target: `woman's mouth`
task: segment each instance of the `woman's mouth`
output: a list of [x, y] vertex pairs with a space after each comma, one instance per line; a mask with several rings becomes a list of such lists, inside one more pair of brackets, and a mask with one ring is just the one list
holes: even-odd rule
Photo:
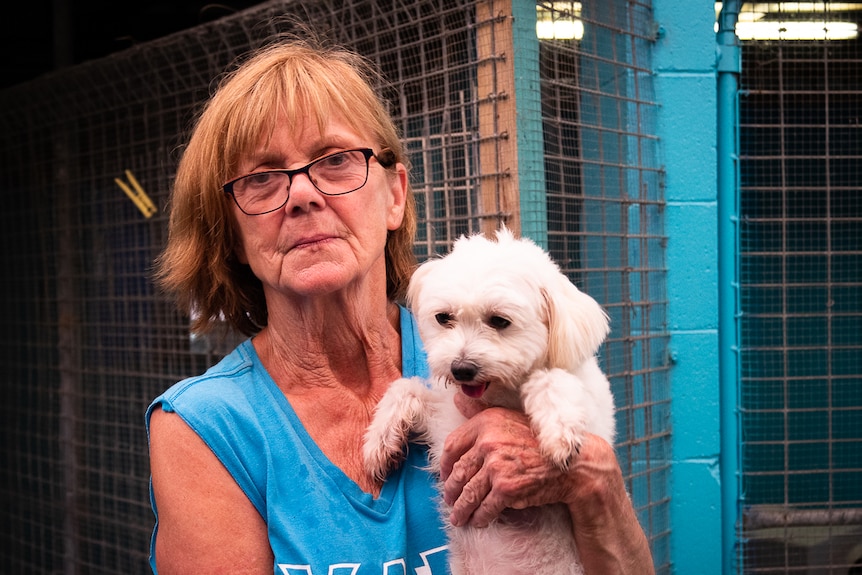
[[319, 236], [314, 236], [300, 239], [294, 243], [291, 249], [298, 249], [316, 247], [324, 244], [333, 238], [332, 236], [326, 235], [317, 235]]

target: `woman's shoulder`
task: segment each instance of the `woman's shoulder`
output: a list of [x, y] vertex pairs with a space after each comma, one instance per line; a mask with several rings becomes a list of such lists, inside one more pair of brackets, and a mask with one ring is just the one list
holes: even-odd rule
[[148, 419], [154, 407], [158, 406], [167, 411], [180, 413], [184, 418], [193, 417], [220, 419], [241, 417], [244, 411], [253, 415], [260, 402], [268, 401], [266, 386], [261, 380], [265, 376], [265, 372], [257, 368], [256, 354], [250, 340], [246, 340], [203, 374], [184, 379], [174, 384], [153, 400], [147, 412]]
[[185, 379], [173, 385], [152, 402], [145, 415], [148, 434], [153, 431], [151, 424], [157, 424], [151, 415], [158, 410], [175, 414], [197, 435], [228, 471], [258, 511], [262, 513], [264, 509], [266, 477], [266, 457], [269, 452], [265, 447], [270, 437], [281, 437], [272, 432], [281, 428], [270, 385], [265, 380], [268, 376], [260, 364], [251, 343], [246, 341], [203, 374]]

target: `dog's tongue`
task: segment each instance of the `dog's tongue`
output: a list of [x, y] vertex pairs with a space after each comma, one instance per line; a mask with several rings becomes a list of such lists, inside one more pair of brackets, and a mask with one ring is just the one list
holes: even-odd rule
[[461, 387], [462, 392], [469, 397], [476, 399], [480, 398], [483, 394], [487, 387], [487, 384], [479, 385], [472, 385], [462, 384]]

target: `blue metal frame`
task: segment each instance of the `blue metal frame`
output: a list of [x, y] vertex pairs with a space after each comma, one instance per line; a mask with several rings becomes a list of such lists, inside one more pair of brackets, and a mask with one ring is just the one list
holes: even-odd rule
[[741, 68], [741, 52], [735, 29], [741, 3], [737, 0], [726, 0], [719, 16], [719, 28], [716, 39], [718, 51], [717, 84], [717, 128], [718, 242], [719, 313], [718, 324], [719, 348], [721, 515], [722, 525], [722, 574], [729, 575], [736, 573], [736, 528], [740, 513], [740, 474], [739, 421], [738, 404], [740, 373], [739, 349], [738, 210], [738, 91]]

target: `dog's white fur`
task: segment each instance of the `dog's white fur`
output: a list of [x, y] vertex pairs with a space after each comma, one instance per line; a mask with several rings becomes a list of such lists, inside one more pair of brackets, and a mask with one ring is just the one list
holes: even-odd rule
[[[428, 444], [432, 470], [437, 472], [445, 436], [466, 420], [454, 405], [453, 397], [459, 390], [489, 405], [522, 410], [528, 415], [544, 455], [564, 470], [576, 455], [587, 431], [613, 442], [615, 431], [613, 400], [608, 382], [594, 356], [609, 331], [608, 317], [595, 300], [576, 288], [542, 249], [527, 239], [516, 239], [506, 228], [497, 232], [495, 242], [477, 234], [457, 240], [450, 255], [424, 263], [415, 273], [408, 288], [408, 303], [414, 312], [426, 350], [431, 374], [431, 384], [418, 378], [396, 380], [382, 398], [365, 438], [364, 453], [367, 472], [380, 479], [402, 460], [408, 438]], [[510, 511], [486, 528], [449, 527], [450, 567], [452, 575], [582, 575], [582, 570], [574, 544], [571, 520], [566, 506], [558, 504], [518, 512]]]

